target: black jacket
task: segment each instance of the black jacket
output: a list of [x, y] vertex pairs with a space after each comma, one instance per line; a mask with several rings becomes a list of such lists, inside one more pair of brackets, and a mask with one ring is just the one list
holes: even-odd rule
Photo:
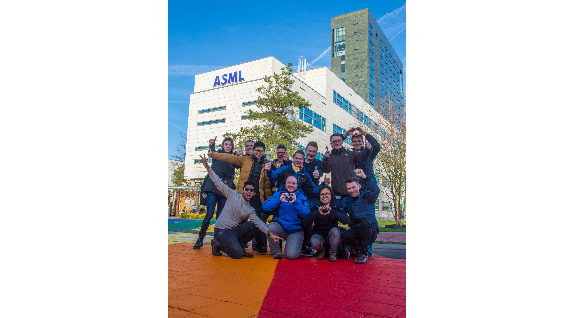
[[313, 229], [312, 234], [317, 234], [322, 236], [325, 238], [327, 237], [331, 228], [338, 226], [338, 221], [344, 224], [348, 224], [350, 220], [348, 216], [343, 209], [338, 209], [335, 205], [331, 206], [331, 212], [327, 215], [321, 215], [319, 211], [319, 204], [317, 204], [311, 208], [310, 212], [303, 221], [303, 228], [309, 228], [313, 222]]
[[379, 227], [375, 215], [375, 203], [378, 197], [380, 190], [374, 180], [374, 179], [365, 178], [366, 185], [366, 189], [362, 190], [362, 187], [358, 197], [354, 198], [351, 196], [345, 197], [342, 202], [342, 205], [345, 211], [349, 215], [350, 221], [350, 229], [359, 226], [362, 218], [366, 218], [373, 224], [377, 234], [379, 231]]
[[[366, 141], [370, 142], [371, 146], [371, 151], [370, 155], [366, 161], [357, 163], [355, 165], [355, 169], [360, 169], [364, 171], [368, 179], [375, 179], [375, 175], [374, 171], [373, 162], [379, 152], [381, 148], [380, 144], [378, 142], [372, 135], [368, 134], [366, 137]], [[360, 184], [362, 187], [362, 189], [366, 188], [366, 183], [364, 179], [360, 179]], [[352, 151], [361, 152], [365, 150], [365, 146], [358, 151], [354, 150]]]
[[[233, 164], [224, 161], [212, 159], [212, 163], [211, 168], [226, 185], [231, 189], [235, 189], [234, 179], [235, 169], [237, 166]], [[205, 183], [202, 188], [203, 188], [203, 192], [213, 192], [222, 196], [223, 195], [217, 188], [210, 178], [206, 178]], [[216, 152], [221, 153], [226, 153], [221, 149]]]
[[322, 160], [322, 168], [323, 172], [331, 172], [331, 186], [336, 196], [337, 195], [344, 196], [348, 195], [345, 181], [352, 177], [357, 177], [354, 172], [355, 164], [358, 163], [365, 162], [369, 157], [371, 152], [369, 149], [365, 149], [359, 152], [353, 152], [342, 147], [338, 149], [333, 148], [330, 155], [328, 158], [324, 156]]

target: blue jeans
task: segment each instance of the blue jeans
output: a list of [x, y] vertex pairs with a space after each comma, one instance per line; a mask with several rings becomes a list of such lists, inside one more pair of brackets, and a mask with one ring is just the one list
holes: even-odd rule
[[251, 221], [243, 221], [234, 228], [225, 230], [221, 229], [214, 229], [214, 237], [219, 244], [220, 250], [226, 253], [230, 257], [236, 259], [242, 258], [245, 252], [245, 245], [260, 231]]
[[213, 217], [215, 208], [217, 203], [216, 221], [218, 219], [226, 203], [226, 197], [222, 195], [217, 194], [213, 192], [207, 192], [207, 204], [206, 206], [207, 212], [202, 223], [201, 229], [199, 234], [199, 238], [203, 240], [205, 236], [211, 220]]

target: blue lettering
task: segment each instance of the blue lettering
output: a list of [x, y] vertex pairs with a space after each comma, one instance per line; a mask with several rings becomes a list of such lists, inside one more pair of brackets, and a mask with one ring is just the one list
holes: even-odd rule
[[223, 82], [222, 80], [221, 85], [225, 85], [227, 82], [227, 74], [223, 74], [222, 76]]
[[213, 87], [220, 85], [219, 75], [218, 77], [217, 75], [214, 82], [214, 86]]
[[233, 83], [237, 82], [237, 72], [235, 72], [231, 73], [233, 74], [229, 73], [229, 78], [228, 83]]
[[241, 71], [239, 71], [239, 81], [244, 81], [244, 79], [241, 75]]

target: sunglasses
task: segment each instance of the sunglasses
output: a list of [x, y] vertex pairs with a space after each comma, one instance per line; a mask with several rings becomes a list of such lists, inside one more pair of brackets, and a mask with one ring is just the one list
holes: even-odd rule
[[254, 192], [256, 191], [252, 188], [245, 188], [242, 190], [250, 192]]

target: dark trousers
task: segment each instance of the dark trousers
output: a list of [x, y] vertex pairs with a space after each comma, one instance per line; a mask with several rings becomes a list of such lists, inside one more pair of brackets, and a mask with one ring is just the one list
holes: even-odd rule
[[217, 205], [216, 220], [218, 219], [226, 203], [226, 197], [222, 195], [217, 194], [213, 192], [207, 192], [207, 203], [206, 208], [207, 212], [202, 223], [201, 229], [199, 235], [199, 239], [203, 240], [205, 236], [211, 220], [212, 219]]
[[[263, 212], [262, 205], [259, 195], [255, 194], [251, 199], [249, 203], [254, 209], [258, 217], [264, 222], [268, 219], [269, 215]], [[257, 251], [265, 250], [267, 247], [267, 239], [266, 234], [259, 231], [255, 237], [256, 245], [257, 246], [252, 248]]]
[[219, 244], [220, 250], [226, 253], [230, 257], [234, 259], [239, 259], [243, 257], [245, 245], [261, 231], [250, 221], [245, 221], [231, 229], [214, 229], [214, 238]]
[[344, 243], [350, 246], [354, 249], [359, 250], [362, 254], [367, 255], [368, 253], [368, 248], [376, 239], [377, 234], [376, 232], [376, 228], [372, 225], [371, 221], [366, 218], [361, 218], [360, 226], [356, 226], [347, 230], [343, 233], [341, 237]]

